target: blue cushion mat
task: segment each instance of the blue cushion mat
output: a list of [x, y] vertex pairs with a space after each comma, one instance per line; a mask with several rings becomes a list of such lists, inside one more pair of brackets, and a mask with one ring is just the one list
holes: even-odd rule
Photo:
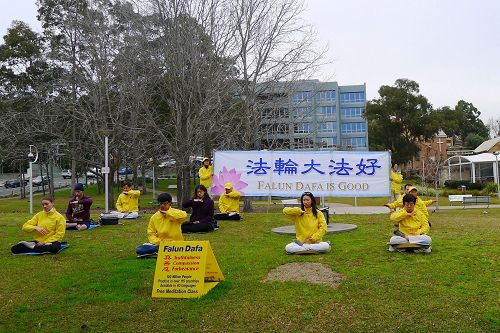
[[[29, 253], [25, 253], [13, 254], [16, 255], [39, 255], [50, 254], [54, 254], [50, 252], [41, 252], [43, 253], [35, 252], [27, 252]], [[63, 243], [65, 244], [61, 244], [60, 250], [55, 254], [62, 252], [61, 251], [69, 247], [69, 245], [68, 243]]]

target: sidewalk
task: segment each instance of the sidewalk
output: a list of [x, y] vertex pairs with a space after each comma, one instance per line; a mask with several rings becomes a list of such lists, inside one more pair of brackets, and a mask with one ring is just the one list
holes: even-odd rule
[[[325, 204], [329, 207], [330, 214], [389, 214], [390, 212], [389, 208], [382, 206], [360, 206], [356, 207], [346, 204], [330, 203]], [[438, 212], [442, 210], [464, 210], [463, 206], [459, 205], [454, 206], [439, 206]], [[487, 209], [485, 205], [472, 205], [465, 208], [466, 209]], [[428, 211], [436, 211], [436, 205], [432, 205], [428, 207]], [[500, 208], [500, 204], [495, 204], [493, 205], [489, 205], [489, 208]]]

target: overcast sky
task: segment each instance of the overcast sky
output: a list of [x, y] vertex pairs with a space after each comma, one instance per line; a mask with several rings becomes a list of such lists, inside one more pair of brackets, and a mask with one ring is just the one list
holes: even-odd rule
[[[306, 0], [307, 10], [303, 19], [314, 25], [320, 46], [329, 45], [328, 58], [333, 61], [316, 76], [320, 79], [336, 81], [341, 85], [367, 83], [367, 99], [377, 98], [380, 85], [392, 85], [397, 78], [408, 78], [420, 83], [421, 92], [436, 107], [447, 105], [454, 107], [460, 98], [472, 103], [481, 111], [481, 119], [486, 123], [489, 118], [500, 119], [500, 0], [341, 0]], [[36, 31], [42, 31], [36, 17], [36, 0], [0, 0], [0, 33], [4, 36], [13, 19], [25, 21]]]

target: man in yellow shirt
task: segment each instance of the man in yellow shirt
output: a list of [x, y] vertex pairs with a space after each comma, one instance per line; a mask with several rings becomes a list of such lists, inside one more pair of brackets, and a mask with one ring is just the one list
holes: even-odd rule
[[46, 252], [57, 253], [61, 247], [61, 242], [65, 234], [66, 226], [66, 220], [63, 215], [56, 211], [52, 198], [43, 198], [42, 201], [43, 210], [34, 215], [33, 218], [24, 223], [22, 230], [28, 232], [32, 232], [34, 235], [34, 241], [23, 241], [15, 245], [11, 249], [12, 253], [17, 254], [33, 252], [42, 253]]
[[202, 165], [199, 170], [200, 185], [202, 185], [206, 187], [208, 195], [211, 196], [211, 188], [213, 173], [213, 167], [210, 163], [210, 158], [206, 157], [205, 156], [202, 162]]
[[163, 240], [176, 241], [182, 241], [183, 239], [181, 228], [182, 223], [187, 220], [187, 213], [181, 210], [177, 209], [171, 207], [172, 201], [172, 196], [168, 193], [163, 193], [159, 195], [157, 199], [160, 204], [159, 210], [155, 214], [151, 216], [147, 230], [148, 242], [141, 245], [136, 248], [136, 253], [140, 255], [157, 254], [160, 242]]
[[225, 192], [220, 195], [218, 206], [221, 213], [213, 215], [216, 220], [240, 220], [241, 218], [239, 214], [239, 200], [241, 196], [240, 192], [233, 190], [233, 184], [228, 182], [224, 184]]
[[138, 206], [138, 201], [141, 194], [139, 190], [132, 190], [132, 185], [129, 181], [123, 185], [123, 192], [119, 196], [116, 203], [116, 207], [117, 211], [111, 212], [119, 218], [132, 219], [138, 218], [138, 213], [139, 209]]
[[[412, 243], [421, 244], [419, 243], [431, 244], [432, 240], [427, 234], [430, 230], [427, 218], [422, 211], [418, 210], [415, 205], [417, 198], [411, 194], [406, 194], [403, 199], [404, 208], [392, 213], [390, 217], [391, 221], [399, 224], [399, 235], [392, 236], [389, 242], [389, 251], [393, 252], [397, 249], [392, 245], [407, 243]], [[431, 246], [423, 251], [426, 252], [431, 253]]]

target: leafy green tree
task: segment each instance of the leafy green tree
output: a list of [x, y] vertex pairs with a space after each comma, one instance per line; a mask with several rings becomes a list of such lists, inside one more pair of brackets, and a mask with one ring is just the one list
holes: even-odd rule
[[471, 103], [467, 102], [463, 100], [460, 100], [455, 107], [455, 111], [461, 113], [463, 117], [462, 121], [459, 125], [459, 133], [464, 143], [466, 138], [470, 133], [475, 134], [483, 138], [483, 141], [489, 137], [489, 131], [488, 129], [479, 117], [482, 113]]
[[471, 149], [474, 149], [478, 147], [481, 143], [485, 141], [485, 138], [477, 134], [473, 133], [469, 133], [466, 137], [464, 141], [465, 146]]
[[372, 100], [368, 103], [365, 116], [368, 122], [369, 132], [370, 149], [375, 150], [391, 150], [392, 154], [393, 162], [404, 163], [409, 161], [417, 154], [418, 150], [417, 142], [422, 139], [429, 139], [439, 131], [439, 123], [435, 112], [426, 97], [420, 94], [418, 82], [406, 79], [398, 79], [393, 86], [381, 86], [379, 90], [380, 98]]

